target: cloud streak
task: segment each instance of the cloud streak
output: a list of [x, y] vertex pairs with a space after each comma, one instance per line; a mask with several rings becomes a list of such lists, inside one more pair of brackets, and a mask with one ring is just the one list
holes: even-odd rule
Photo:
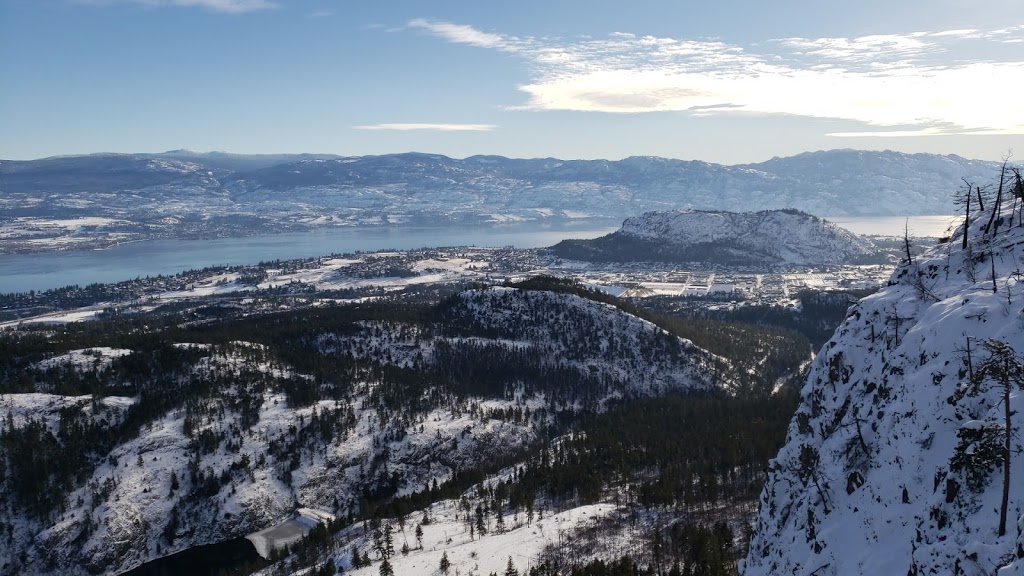
[[[531, 79], [518, 87], [527, 100], [509, 108], [523, 110], [558, 110], [615, 113], [677, 112], [704, 116], [722, 114], [786, 115], [847, 120], [890, 130], [864, 131], [863, 136], [925, 136], [961, 133], [1024, 134], [1024, 102], [1002, 84], [1024, 75], [1024, 60], [1007, 56], [1008, 45], [1024, 42], [1024, 25], [989, 31], [970, 29], [863, 36], [852, 38], [782, 38], [747, 47], [715, 40], [669, 38], [617, 33], [602, 38], [558, 39], [507, 35], [462, 24], [417, 19], [406, 26], [450, 42], [512, 54], [526, 62]], [[836, 132], [836, 137], [852, 137], [862, 132]]]
[[498, 127], [496, 125], [486, 124], [444, 123], [382, 123], [380, 124], [364, 125], [354, 126], [353, 128], [359, 130], [382, 131], [390, 130], [393, 131], [430, 131], [451, 132], [464, 131], [477, 132], [492, 131]]

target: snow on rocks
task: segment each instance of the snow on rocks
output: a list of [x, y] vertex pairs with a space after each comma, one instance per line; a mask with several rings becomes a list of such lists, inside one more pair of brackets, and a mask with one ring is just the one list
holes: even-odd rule
[[[773, 574], [832, 575], [857, 573], [990, 575], [1000, 566], [1015, 562], [1005, 573], [1019, 573], [1018, 543], [1012, 520], [1024, 513], [1024, 469], [1019, 418], [1013, 420], [1009, 499], [1010, 527], [1005, 535], [997, 534], [1003, 467], [990, 457], [1001, 452], [1004, 408], [1000, 388], [990, 380], [977, 387], [964, 385], [989, 356], [984, 344], [991, 339], [1012, 347], [1024, 357], [1024, 289], [1019, 272], [1024, 262], [1024, 228], [1015, 225], [1018, 215], [1007, 206], [995, 218], [999, 232], [988, 228], [992, 208], [974, 218], [966, 232], [962, 226], [950, 240], [899, 266], [884, 289], [849, 308], [847, 317], [814, 360], [802, 392], [802, 402], [790, 426], [786, 444], [771, 464], [749, 553], [741, 571], [748, 576]], [[1010, 395], [1011, 414], [1024, 414], [1024, 392], [1015, 388]], [[987, 431], [995, 434], [987, 452], [979, 435]], [[963, 233], [968, 233], [968, 250], [962, 250]]]
[[81, 370], [98, 370], [109, 366], [112, 360], [132, 353], [131, 349], [119, 349], [107, 347], [95, 347], [91, 348], [73, 350], [63, 354], [46, 359], [37, 364], [38, 368], [45, 369], [69, 364]]
[[309, 508], [300, 508], [284, 521], [269, 528], [247, 535], [246, 539], [253, 543], [259, 555], [265, 559], [269, 557], [271, 550], [283, 548], [300, 540], [319, 524], [327, 525], [336, 517], [329, 513]]

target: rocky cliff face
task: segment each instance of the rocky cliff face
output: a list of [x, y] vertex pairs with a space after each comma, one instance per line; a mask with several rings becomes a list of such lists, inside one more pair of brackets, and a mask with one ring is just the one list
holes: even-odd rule
[[[789, 430], [786, 444], [771, 464], [750, 551], [741, 571], [748, 576], [775, 574], [833, 575], [842, 574], [985, 574], [1022, 572], [1021, 536], [1024, 507], [1024, 381], [1024, 228], [1005, 194], [1002, 209], [993, 215], [992, 202], [949, 240], [898, 266], [885, 288], [849, 308], [847, 318], [817, 356], [802, 391], [802, 401]], [[1011, 427], [1006, 532], [999, 532], [1004, 485], [1005, 435], [1007, 418]]]

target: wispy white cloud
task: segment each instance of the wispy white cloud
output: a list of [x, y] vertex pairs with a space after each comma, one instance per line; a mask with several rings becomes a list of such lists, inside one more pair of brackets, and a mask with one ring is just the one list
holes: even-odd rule
[[846, 138], [877, 137], [890, 138], [918, 136], [930, 136], [947, 134], [940, 129], [931, 127], [921, 129], [909, 130], [874, 131], [836, 132], [826, 134], [826, 136]]
[[329, 10], [317, 10], [309, 14], [309, 18], [323, 18], [332, 16], [335, 14]]
[[438, 22], [421, 19], [414, 19], [408, 23], [408, 28], [423, 29], [434, 35], [455, 43], [461, 43], [486, 48], [494, 48], [508, 50], [512, 47], [512, 42], [508, 36], [480, 31], [471, 26], [445, 22]]
[[[898, 137], [960, 133], [1024, 133], [1024, 102], [1000, 84], [1000, 79], [1020, 78], [1024, 71], [1024, 59], [1009, 56], [1004, 43], [1024, 40], [1024, 25], [989, 31], [970, 29], [863, 36], [852, 38], [784, 38], [749, 47], [716, 40], [670, 38], [617, 33], [601, 38], [566, 39], [516, 36], [480, 30], [468, 25], [419, 19], [407, 23], [407, 28], [420, 30], [447, 41], [511, 54], [525, 60], [531, 79], [518, 87], [527, 97], [526, 101], [511, 108], [525, 110], [563, 110], [620, 113], [671, 111], [696, 115], [731, 114], [781, 114], [857, 121], [872, 126], [898, 129], [864, 132], [864, 136]], [[861, 136], [861, 132], [840, 132], [833, 135], [845, 137]]]
[[270, 0], [76, 0], [80, 3], [91, 4], [138, 4], [152, 6], [198, 7], [217, 12], [237, 14], [280, 7], [277, 2]]
[[385, 130], [408, 131], [440, 131], [444, 132], [461, 131], [472, 131], [476, 132], [485, 131], [491, 131], [497, 128], [497, 125], [485, 124], [443, 123], [383, 123], [379, 124], [353, 126], [353, 128], [359, 130]]

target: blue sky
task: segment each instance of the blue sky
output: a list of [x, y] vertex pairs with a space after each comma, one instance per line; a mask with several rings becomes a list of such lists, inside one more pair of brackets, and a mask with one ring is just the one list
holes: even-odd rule
[[856, 148], [948, 153], [995, 160], [1024, 141], [1024, 17], [1017, 0], [988, 0], [982, 10], [974, 0], [688, 1], [352, 2], [308, 0], [0, 0], [0, 158], [18, 159], [91, 152], [154, 152], [180, 148], [248, 153], [312, 152], [354, 155], [417, 151], [450, 155], [497, 154], [516, 157], [612, 158], [643, 154], [737, 164], [818, 149]]

